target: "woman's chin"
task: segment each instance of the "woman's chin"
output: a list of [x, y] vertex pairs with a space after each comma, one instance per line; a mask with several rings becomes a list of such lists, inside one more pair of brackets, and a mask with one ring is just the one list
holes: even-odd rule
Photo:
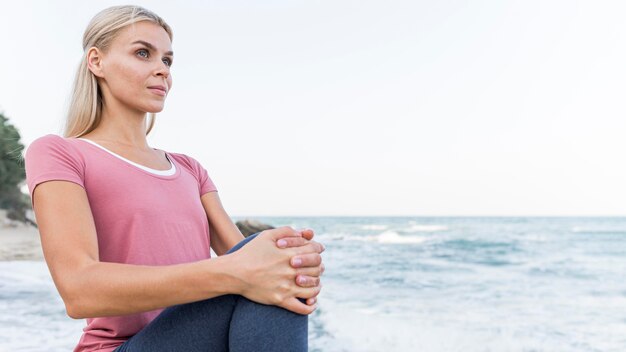
[[160, 113], [164, 108], [164, 104], [160, 104], [162, 105], [155, 106], [151, 106], [146, 109], [146, 112], [149, 113]]

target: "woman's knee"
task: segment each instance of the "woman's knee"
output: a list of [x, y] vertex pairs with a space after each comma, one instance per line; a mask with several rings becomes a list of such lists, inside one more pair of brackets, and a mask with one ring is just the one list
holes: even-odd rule
[[236, 251], [255, 238], [261, 232], [257, 232], [247, 237], [241, 241], [229, 250], [226, 254], [232, 253], [232, 252]]

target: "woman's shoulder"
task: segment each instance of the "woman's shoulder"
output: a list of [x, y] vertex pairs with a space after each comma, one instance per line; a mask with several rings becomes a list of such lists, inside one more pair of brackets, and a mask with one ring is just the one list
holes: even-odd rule
[[70, 138], [63, 137], [55, 134], [47, 134], [37, 138], [30, 143], [26, 149], [25, 153], [25, 157], [30, 154], [35, 153], [55, 153], [66, 154], [70, 156], [78, 156], [76, 149], [72, 142]]
[[204, 167], [198, 160], [193, 157], [183, 153], [167, 152], [173, 158], [185, 168], [189, 170], [192, 175], [198, 180], [199, 186], [200, 195], [204, 194], [211, 191], [218, 191], [208, 172]]
[[167, 153], [178, 162], [182, 167], [187, 169], [201, 181], [206, 178], [208, 173], [202, 164], [195, 158], [187, 154], [181, 153], [171, 152]]
[[31, 142], [25, 152], [24, 159], [24, 165], [27, 182], [32, 201], [34, 188], [40, 183], [51, 180], [67, 180], [78, 184], [84, 188], [84, 177], [85, 163], [80, 153], [64, 138], [60, 136], [52, 134], [48, 134], [40, 137]]
[[173, 152], [168, 151], [167, 153], [179, 162], [187, 166], [192, 168], [196, 168], [199, 164], [199, 162], [193, 157], [189, 155], [183, 153]]
[[63, 143], [65, 142], [64, 138], [58, 135], [54, 134], [47, 134], [37, 138], [30, 143], [30, 145], [37, 145], [42, 144], [46, 145], [51, 144], [56, 144]]

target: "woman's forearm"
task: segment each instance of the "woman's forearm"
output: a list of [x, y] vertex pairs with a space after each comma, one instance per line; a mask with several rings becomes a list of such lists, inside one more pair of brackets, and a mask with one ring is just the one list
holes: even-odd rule
[[68, 315], [73, 318], [78, 319], [93, 317], [115, 316], [149, 311], [174, 305], [193, 302], [226, 294], [240, 292], [241, 283], [235, 276], [228, 274], [228, 268], [232, 266], [229, 255], [188, 263], [163, 266], [153, 266], [100, 262], [96, 262], [76, 271], [71, 282], [69, 291], [65, 301]]
[[214, 224], [214, 222], [209, 222], [209, 229], [211, 236], [211, 246], [214, 251], [218, 256], [222, 256], [230, 249], [245, 238], [234, 223], [233, 224], [231, 220], [230, 224], [226, 223], [220, 224], [219, 227]]

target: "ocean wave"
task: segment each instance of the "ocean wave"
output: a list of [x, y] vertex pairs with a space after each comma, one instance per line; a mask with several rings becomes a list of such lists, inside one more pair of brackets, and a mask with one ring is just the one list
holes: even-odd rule
[[626, 234], [626, 229], [622, 228], [590, 228], [578, 227], [574, 227], [569, 230], [574, 233], [580, 233], [601, 234], [622, 234], [622, 235]]
[[513, 241], [498, 241], [482, 239], [456, 238], [455, 239], [447, 240], [440, 243], [441, 247], [465, 251], [483, 250], [508, 252], [518, 251], [517, 243]]
[[368, 230], [384, 230], [388, 228], [388, 225], [374, 224], [367, 224], [369, 225], [365, 225], [361, 226], [361, 229]]
[[448, 226], [442, 225], [428, 225], [412, 224], [411, 226], [407, 228], [402, 230], [404, 232], [428, 232], [445, 231], [449, 229]]
[[403, 236], [393, 231], [386, 231], [376, 236], [372, 236], [371, 240], [377, 241], [381, 243], [403, 244], [412, 243], [423, 243], [426, 239], [422, 237], [412, 236]]
[[361, 236], [344, 233], [330, 233], [324, 234], [323, 238], [331, 240], [348, 241], [371, 242], [375, 242], [389, 244], [414, 244], [421, 243], [427, 240], [426, 238], [412, 235], [401, 235], [394, 231], [388, 230], [390, 231], [385, 231], [377, 235], [367, 236]]
[[337, 233], [322, 233], [317, 237], [321, 240], [337, 240], [339, 241], [349, 239], [353, 237], [357, 237], [359, 236], [354, 236], [349, 233], [339, 232], [335, 232]]
[[[4, 262], [0, 262], [0, 282], [9, 283], [17, 285], [26, 285], [47, 284], [52, 280], [44, 261], [6, 261]], [[19, 267], [19, 270], [14, 269]]]

